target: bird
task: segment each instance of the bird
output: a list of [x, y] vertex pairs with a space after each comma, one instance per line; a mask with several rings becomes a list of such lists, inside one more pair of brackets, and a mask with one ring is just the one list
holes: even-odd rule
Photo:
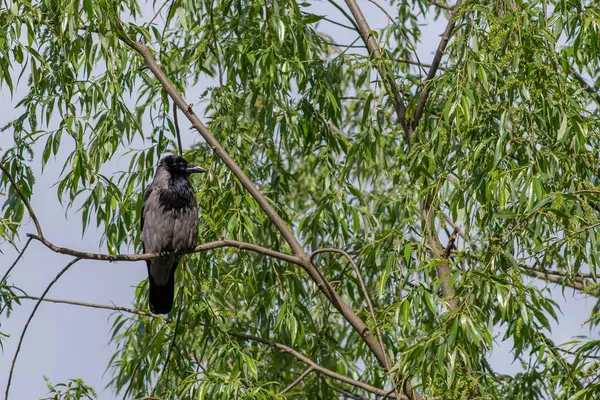
[[193, 188], [189, 181], [191, 174], [207, 172], [204, 168], [187, 162], [182, 156], [168, 155], [159, 160], [153, 181], [145, 191], [144, 196], [140, 224], [142, 245], [144, 253], [159, 253], [160, 257], [146, 261], [148, 273], [149, 289], [149, 307], [151, 312], [155, 314], [167, 314], [172, 310], [174, 293], [174, 277], [178, 264], [184, 253], [194, 248], [198, 241], [198, 206]]

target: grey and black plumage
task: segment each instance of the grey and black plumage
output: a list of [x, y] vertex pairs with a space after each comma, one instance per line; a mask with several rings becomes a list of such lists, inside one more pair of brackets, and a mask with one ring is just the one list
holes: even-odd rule
[[148, 270], [149, 288], [149, 304], [151, 312], [158, 314], [166, 314], [171, 311], [173, 304], [175, 271], [183, 254], [196, 246], [198, 233], [198, 207], [193, 189], [189, 181], [190, 175], [194, 173], [205, 172], [203, 168], [189, 163], [182, 157], [170, 155], [160, 159], [152, 184], [145, 190], [141, 221], [142, 241], [144, 253], [162, 253], [162, 257], [146, 261]]

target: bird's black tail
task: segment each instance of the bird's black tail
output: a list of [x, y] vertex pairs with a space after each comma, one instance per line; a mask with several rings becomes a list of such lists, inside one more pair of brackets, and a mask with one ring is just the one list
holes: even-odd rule
[[[171, 310], [173, 306], [174, 294], [174, 285], [175, 271], [177, 268], [179, 260], [177, 260], [171, 269], [168, 281], [165, 285], [157, 285], [150, 273], [149, 275], [149, 306], [152, 313], [157, 314], [168, 314]], [[149, 268], [149, 261], [148, 264], [148, 269]]]

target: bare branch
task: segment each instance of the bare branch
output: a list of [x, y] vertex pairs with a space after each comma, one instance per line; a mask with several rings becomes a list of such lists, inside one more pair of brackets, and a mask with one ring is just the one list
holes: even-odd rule
[[[413, 65], [420, 67], [429, 68], [433, 65], [426, 63], [424, 63], [407, 59], [395, 59], [396, 62], [401, 63]], [[438, 69], [441, 71], [443, 71], [447, 68], [439, 66]]]
[[14, 268], [22, 257], [24, 253], [29, 245], [32, 239], [33, 238], [29, 238], [24, 246], [13, 263], [8, 269], [5, 274], [0, 281], [0, 285], [2, 285], [8, 277], [10, 273]]
[[333, 0], [326, 0], [331, 4], [343, 14], [349, 22], [353, 25], [354, 29], [356, 32], [360, 32], [360, 30], [358, 26], [352, 17], [340, 6]]
[[344, 24], [328, 18], [326, 17], [322, 17], [322, 20], [326, 21], [335, 25], [342, 27], [346, 29], [352, 30], [356, 30], [355, 28]]
[[588, 278], [595, 278], [594, 274], [588, 273], [578, 272], [573, 274], [571, 273], [554, 270], [537, 267], [527, 266], [520, 265], [527, 269], [540, 271], [546, 274], [555, 275], [559, 276], [566, 277], [577, 280], [582, 280]]
[[160, 317], [149, 312], [142, 311], [124, 307], [119, 306], [98, 304], [83, 302], [62, 299], [46, 298], [37, 297], [35, 296], [24, 295], [20, 296], [14, 296], [15, 299], [25, 299], [34, 300], [59, 304], [63, 304], [79, 306], [91, 308], [103, 309], [116, 311], [129, 313], [146, 317], [156, 318], [160, 318]]
[[[286, 261], [298, 265], [303, 265], [302, 261], [299, 257], [269, 249], [254, 244], [222, 238], [219, 240], [201, 244], [188, 253], [197, 253], [219, 248], [233, 247], [242, 250], [247, 250]], [[159, 253], [130, 254], [115, 255], [84, 252], [56, 246], [44, 238], [39, 237], [28, 233], [29, 237], [39, 241], [51, 250], [57, 253], [69, 255], [83, 259], [109, 261], [126, 261], [130, 262], [153, 259], [161, 257]]]
[[569, 281], [568, 276], [559, 276], [551, 274], [558, 271], [552, 271], [548, 270], [540, 271], [533, 267], [522, 265], [519, 266], [530, 276], [550, 282], [555, 283], [573, 288], [582, 291], [597, 297], [600, 293], [600, 288], [588, 290], [585, 289], [595, 284], [591, 280], [583, 278], [576, 278], [572, 280], [574, 281]]
[[15, 366], [26, 332], [36, 312], [45, 296], [49, 291], [50, 289], [59, 279], [65, 272], [82, 258], [75, 258], [64, 267], [48, 285], [40, 297], [33, 309], [23, 329], [12, 361], [7, 384], [5, 394], [5, 400], [8, 400], [10, 387]]
[[[406, 135], [409, 146], [412, 140], [412, 131], [406, 120], [406, 108], [403, 98], [396, 85], [392, 75], [384, 63], [377, 61], [376, 67], [379, 74], [383, 80], [387, 82], [393, 98], [396, 112], [399, 121]], [[345, 0], [353, 16], [359, 31], [369, 51], [370, 55], [376, 59], [382, 59], [382, 53], [379, 45], [371, 33], [371, 29], [360, 8], [355, 0]]]
[[575, 194], [600, 194], [600, 190], [594, 189], [585, 189], [583, 190], [578, 190], [571, 193]]
[[[246, 334], [229, 331], [227, 334], [243, 339], [255, 341], [278, 349], [284, 352], [292, 355], [302, 362], [312, 367], [317, 371], [323, 374], [340, 381], [362, 389], [372, 393], [377, 394], [382, 396], [387, 394], [387, 391], [353, 379], [323, 367], [297, 351], [285, 345], [269, 340]], [[409, 399], [405, 396], [401, 396], [400, 398], [405, 400]], [[395, 395], [387, 397], [396, 398]]]
[[412, 129], [414, 129], [418, 126], [428, 99], [432, 87], [431, 83], [435, 76], [440, 64], [441, 60], [451, 36], [455, 25], [457, 11], [459, 10], [462, 0], [457, 0], [450, 14], [449, 21], [443, 34], [432, 62], [432, 65], [425, 81], [423, 89], [420, 94], [419, 100], [411, 125]]
[[315, 370], [314, 366], [309, 366], [309, 368], [304, 371], [300, 376], [279, 393], [279, 395], [285, 394], [298, 384], [312, 372]]
[[35, 213], [28, 200], [18, 185], [8, 169], [1, 161], [0, 164], [0, 170], [2, 170], [9, 180], [12, 186], [24, 204], [27, 209], [29, 214], [35, 225], [37, 232], [40, 237], [43, 237], [41, 226], [37, 218]]

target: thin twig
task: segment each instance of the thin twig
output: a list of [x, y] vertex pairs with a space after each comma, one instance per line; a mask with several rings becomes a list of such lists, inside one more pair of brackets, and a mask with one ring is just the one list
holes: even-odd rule
[[59, 304], [63, 304], [79, 306], [91, 308], [103, 309], [116, 311], [129, 313], [146, 317], [157, 318], [162, 318], [156, 315], [149, 312], [118, 306], [112, 305], [97, 304], [70, 300], [49, 298], [43, 298], [34, 296], [24, 295], [20, 296], [15, 296], [12, 298], [19, 299], [25, 299], [34, 300]]
[[178, 109], [174, 101], [173, 103], [173, 118], [176, 134], [178, 149], [179, 155], [183, 157], [183, 151], [181, 135], [178, 120]]
[[14, 268], [22, 257], [24, 253], [29, 245], [32, 239], [33, 238], [29, 238], [24, 246], [13, 263], [8, 269], [5, 274], [0, 281], [0, 285], [2, 285], [8, 277], [10, 273]]
[[[589, 93], [595, 98], [596, 102], [600, 105], [600, 92], [589, 84], [582, 75], [577, 72], [574, 68], [569, 66], [568, 72], [577, 80], [578, 80], [583, 89]], [[551, 53], [551, 58], [554, 65], [557, 70], [563, 70], [567, 75], [567, 71], [564, 71], [562, 64], [558, 58], [558, 54], [553, 43], [544, 38], [544, 41], [548, 47]]]
[[[298, 265], [302, 265], [302, 260], [298, 257], [259, 246], [259, 245], [222, 238], [219, 240], [205, 243], [199, 245], [187, 253], [197, 253], [219, 248], [233, 247], [242, 250], [247, 250], [279, 259]], [[28, 234], [29, 237], [39, 241], [51, 250], [57, 253], [69, 255], [84, 259], [110, 261], [126, 261], [131, 262], [135, 261], [148, 260], [161, 257], [159, 253], [129, 254], [112, 255], [108, 254], [93, 253], [83, 252], [67, 248], [56, 246], [47, 240], [38, 236], [32, 234]]]
[[592, 278], [597, 279], [593, 274], [589, 273], [578, 272], [573, 274], [571, 273], [554, 270], [539, 267], [535, 267], [524, 265], [520, 265], [527, 269], [540, 271], [546, 274], [554, 275], [571, 278], [578, 280], [582, 280], [588, 278]]
[[156, 19], [159, 15], [163, 9], [169, 2], [171, 1], [167, 0], [162, 5], [157, 11], [153, 17], [153, 18], [145, 25], [149, 27]]
[[322, 17], [323, 20], [338, 26], [351, 30], [355, 30], [355, 28], [350, 26], [336, 21], [328, 18], [326, 17]]
[[[424, 68], [431, 68], [431, 64], [425, 63], [420, 62], [407, 59], [394, 59], [394, 61], [401, 63], [413, 65], [418, 66]], [[437, 68], [441, 71], [443, 71], [447, 68], [441, 66]]]
[[291, 383], [279, 393], [279, 395], [283, 395], [289, 391], [298, 384], [311, 373], [315, 370], [314, 366], [309, 366], [298, 378]]
[[326, 0], [342, 13], [349, 22], [353, 25], [354, 29], [356, 32], [360, 32], [360, 30], [357, 24], [351, 16], [340, 6], [333, 0]]
[[567, 277], [561, 276], [552, 275], [545, 272], [541, 272], [537, 270], [532, 267], [521, 265], [520, 267], [530, 276], [550, 282], [559, 284], [573, 288], [595, 296], [600, 295], [600, 288], [595, 289], [586, 291], [589, 286], [594, 285], [594, 283], [587, 279], [582, 279], [578, 280], [576, 279], [572, 282], [568, 282]]
[[464, 230], [460, 229], [460, 226], [455, 223], [450, 216], [445, 213], [443, 213], [444, 218], [446, 221], [448, 223], [455, 229], [457, 234], [471, 247], [469, 240]]
[[35, 305], [23, 329], [12, 361], [8, 379], [5, 394], [5, 400], [8, 400], [9, 392], [13, 374], [16, 362], [27, 330], [36, 312], [45, 296], [51, 288], [66, 271], [72, 266], [76, 263], [82, 259], [80, 258], [76, 258], [69, 262], [56, 276], [49, 284], [44, 291]]
[[448, 23], [440, 41], [432, 62], [432, 66], [430, 69], [419, 97], [419, 99], [411, 125], [414, 130], [417, 127], [420, 121], [430, 93], [432, 88], [431, 83], [435, 76], [440, 64], [441, 60], [451, 36], [456, 22], [456, 15], [460, 7], [462, 0], [457, 0], [450, 14]]
[[42, 229], [40, 224], [33, 209], [30, 204], [28, 200], [5, 165], [0, 161], [0, 170], [2, 170], [9, 180], [12, 186], [19, 196], [26, 207], [30, 216], [33, 221], [35, 225], [38, 236], [43, 237]]

